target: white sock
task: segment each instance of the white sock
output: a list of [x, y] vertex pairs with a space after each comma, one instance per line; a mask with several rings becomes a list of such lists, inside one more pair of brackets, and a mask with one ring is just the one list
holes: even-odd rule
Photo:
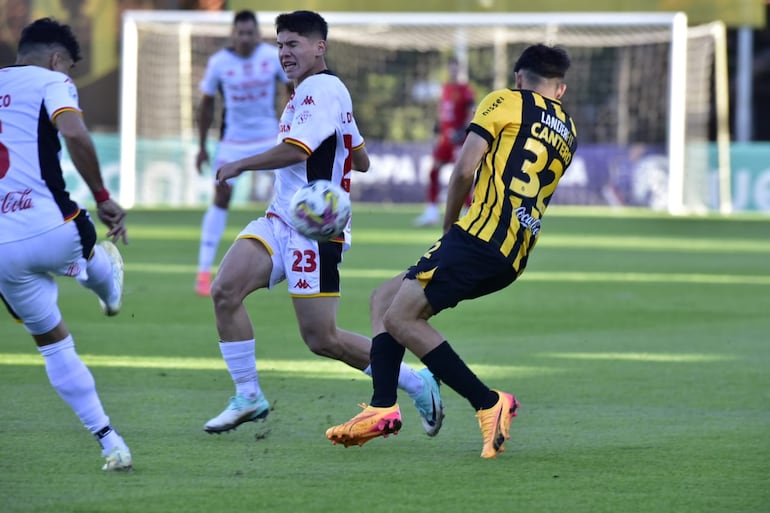
[[[398, 387], [406, 392], [412, 398], [419, 396], [423, 389], [424, 383], [423, 379], [419, 376], [415, 370], [405, 363], [403, 361], [400, 365], [398, 383]], [[367, 375], [371, 377], [371, 366], [369, 365], [362, 371]]]
[[201, 238], [199, 250], [198, 267], [199, 272], [203, 272], [210, 271], [215, 259], [218, 245], [225, 231], [228, 214], [228, 210], [220, 208], [214, 205], [210, 205], [203, 217], [201, 228]]
[[255, 351], [255, 339], [243, 341], [225, 342], [220, 341], [219, 346], [223, 357], [234, 383], [236, 388], [236, 394], [252, 399], [256, 399], [262, 392], [259, 384], [256, 366]]
[[118, 447], [127, 450], [128, 448], [125, 442], [118, 432], [114, 430], [111, 426], [108, 426], [95, 434], [103, 450], [101, 455], [106, 456], [116, 447]]
[[107, 303], [112, 292], [113, 282], [112, 268], [110, 260], [102, 246], [96, 245], [94, 248], [92, 257], [87, 261], [87, 278], [84, 280], [78, 280], [80, 284], [94, 292], [100, 298]]
[[60, 396], [70, 407], [89, 431], [95, 434], [110, 425], [110, 421], [104, 410], [95, 387], [95, 382], [91, 373], [76, 353], [73, 337], [69, 335], [64, 339], [56, 343], [37, 348], [45, 360], [45, 367], [50, 383]]

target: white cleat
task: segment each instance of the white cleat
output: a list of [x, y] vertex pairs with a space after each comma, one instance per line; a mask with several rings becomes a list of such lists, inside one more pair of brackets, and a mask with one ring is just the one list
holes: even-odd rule
[[102, 467], [103, 471], [133, 471], [132, 458], [129, 449], [126, 447], [115, 447], [109, 453], [105, 455], [105, 463]]
[[99, 303], [103, 313], [108, 316], [112, 316], [116, 315], [120, 312], [122, 305], [124, 274], [124, 265], [122, 257], [117, 247], [111, 241], [103, 241], [98, 244], [103, 248], [109, 259], [111, 264], [113, 284], [112, 293], [109, 299], [105, 301], [99, 298]]
[[437, 435], [442, 426], [444, 415], [444, 408], [440, 393], [440, 385], [429, 369], [425, 368], [417, 372], [424, 382], [423, 391], [414, 400], [415, 407], [420, 415], [423, 427], [427, 435], [432, 437]]
[[269, 403], [264, 396], [260, 394], [256, 399], [252, 400], [241, 395], [237, 395], [231, 398], [227, 408], [216, 417], [209, 420], [204, 426], [204, 431], [217, 434], [233, 430], [243, 423], [248, 422], [263, 420], [268, 416], [270, 407]]

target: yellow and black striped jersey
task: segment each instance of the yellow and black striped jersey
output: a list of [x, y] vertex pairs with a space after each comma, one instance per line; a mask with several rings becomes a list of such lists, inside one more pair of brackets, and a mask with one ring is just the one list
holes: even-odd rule
[[472, 205], [467, 213], [456, 224], [471, 235], [496, 246], [518, 273], [523, 270], [529, 253], [534, 246], [540, 230], [541, 219], [564, 172], [571, 162], [577, 146], [576, 129], [573, 120], [562, 108], [560, 101], [548, 98], [529, 90], [500, 89], [488, 94], [479, 105], [468, 129], [488, 141], [489, 149], [478, 167]]

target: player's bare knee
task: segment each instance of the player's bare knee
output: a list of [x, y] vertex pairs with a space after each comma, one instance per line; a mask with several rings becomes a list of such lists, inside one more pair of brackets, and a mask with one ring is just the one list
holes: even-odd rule
[[243, 300], [232, 285], [220, 279], [215, 279], [211, 287], [211, 296], [214, 306], [215, 311], [227, 311], [235, 309]]
[[382, 322], [385, 330], [397, 339], [399, 339], [399, 335], [404, 328], [405, 324], [404, 320], [396, 316], [390, 309], [383, 313]]
[[306, 336], [304, 340], [309, 349], [315, 354], [321, 356], [333, 358], [338, 358], [341, 353], [340, 349], [335, 337], [321, 336]]
[[328, 344], [324, 343], [324, 341], [320, 339], [308, 338], [305, 342], [310, 351], [318, 356], [331, 357], [336, 355], [332, 349], [334, 348]]
[[300, 332], [303, 340], [312, 353], [320, 356], [331, 357], [337, 357], [340, 352], [339, 347], [339, 343], [335, 333], [325, 329], [320, 329], [317, 327], [306, 327], [300, 326]]

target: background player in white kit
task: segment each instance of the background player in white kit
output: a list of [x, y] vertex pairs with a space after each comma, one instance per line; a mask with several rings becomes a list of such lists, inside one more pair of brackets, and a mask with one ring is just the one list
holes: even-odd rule
[[[248, 170], [275, 170], [275, 194], [265, 216], [249, 223], [225, 255], [211, 288], [221, 352], [237, 389], [226, 410], [205, 424], [204, 429], [212, 434], [227, 431], [243, 423], [267, 417], [270, 406], [259, 385], [256, 366], [254, 329], [243, 301], [251, 292], [287, 281], [302, 339], [315, 354], [342, 361], [355, 368], [368, 372], [371, 342], [367, 337], [338, 329], [336, 323], [340, 292], [338, 267], [344, 250], [350, 243], [350, 226], [338, 240], [316, 242], [301, 235], [289, 225], [290, 200], [296, 190], [314, 179], [330, 179], [349, 192], [351, 170], [367, 171], [369, 158], [355, 120], [350, 95], [344, 84], [327, 70], [325, 62], [327, 24], [319, 14], [307, 10], [278, 15], [276, 22], [277, 38], [281, 63], [288, 77], [294, 81], [295, 90], [281, 117], [278, 144], [265, 152], [224, 165], [217, 170], [217, 179], [222, 183]], [[403, 363], [398, 384], [414, 399], [428, 435], [437, 434], [443, 416], [438, 384], [429, 372], [416, 372]]]
[[82, 119], [76, 87], [67, 74], [80, 58], [79, 45], [69, 26], [44, 17], [25, 27], [20, 38], [16, 65], [0, 70], [0, 95], [4, 101], [0, 113], [0, 295], [12, 315], [21, 322], [34, 339], [45, 362], [46, 373], [52, 386], [100, 443], [105, 461], [103, 470], [131, 470], [132, 456], [122, 437], [113, 429], [100, 401], [93, 377], [76, 352], [73, 338], [63, 321], [57, 302], [56, 275], [73, 277], [96, 294], [105, 314], [116, 315], [122, 306], [123, 262], [117, 249], [109, 240], [96, 245], [97, 233], [88, 213], [70, 198], [66, 190], [59, 159], [60, 145], [58, 133], [63, 136], [73, 163], [96, 199], [98, 216], [109, 228], [108, 237], [126, 242], [125, 211], [111, 199], [102, 179], [99, 164], [90, 135]]
[[[278, 129], [276, 109], [276, 82], [288, 84], [289, 80], [281, 68], [276, 46], [261, 41], [256, 15], [251, 11], [240, 11], [234, 16], [232, 39], [233, 47], [220, 50], [210, 57], [200, 88], [202, 95], [198, 111], [199, 151], [196, 158], [196, 168], [201, 172], [203, 163], [210, 161], [206, 146], [206, 139], [213, 120], [215, 98], [218, 93], [222, 95], [224, 106], [223, 128], [214, 163], [214, 170], [226, 163], [265, 151], [274, 145]], [[204, 215], [202, 222], [197, 275], [195, 290], [199, 295], [209, 296], [211, 283], [211, 269], [214, 263], [219, 242], [225, 230], [232, 189], [230, 182], [229, 186], [215, 186], [213, 201]], [[281, 91], [281, 104], [286, 102]]]

